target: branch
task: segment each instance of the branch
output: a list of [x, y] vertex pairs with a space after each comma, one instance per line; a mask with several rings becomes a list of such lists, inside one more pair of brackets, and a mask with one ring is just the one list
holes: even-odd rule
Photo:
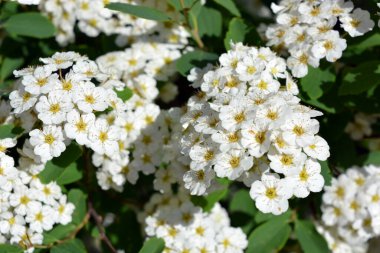
[[185, 7], [185, 5], [184, 0], [180, 0], [181, 7], [183, 12], [183, 14], [185, 17], [187, 27], [189, 27], [192, 35], [199, 48], [203, 49], [204, 48], [204, 44], [201, 39], [199, 35], [198, 23], [197, 22], [196, 17], [195, 17], [192, 15], [190, 15], [192, 19], [192, 20], [194, 26], [192, 30], [191, 27], [189, 19], [189, 9]]
[[101, 240], [105, 243], [112, 253], [117, 253], [116, 249], [113, 246], [111, 242], [107, 236], [105, 232], [105, 230], [102, 224], [102, 217], [98, 214], [94, 208], [92, 203], [90, 201], [88, 204], [88, 209], [91, 216], [94, 220], [96, 224], [99, 231]]

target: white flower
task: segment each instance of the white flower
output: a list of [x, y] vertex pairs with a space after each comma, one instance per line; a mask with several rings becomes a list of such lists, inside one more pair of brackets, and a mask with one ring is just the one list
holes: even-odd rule
[[243, 124], [251, 118], [253, 117], [254, 113], [254, 111], [247, 105], [238, 102], [238, 100], [235, 100], [231, 102], [229, 106], [222, 107], [220, 112], [219, 117], [221, 121], [221, 125], [228, 131], [236, 131]]
[[8, 148], [12, 148], [12, 147], [16, 146], [17, 142], [17, 140], [12, 138], [6, 138], [4, 139], [0, 139], [0, 155], [5, 153]]
[[306, 159], [306, 155], [298, 150], [293, 150], [289, 152], [280, 153], [273, 149], [269, 151], [268, 157], [271, 161], [270, 166], [274, 171], [278, 173], [282, 173], [286, 175], [288, 175], [292, 173], [297, 170], [297, 168], [301, 167], [304, 163]]
[[107, 102], [106, 101], [106, 93], [104, 89], [100, 87], [95, 87], [94, 83], [88, 82], [87, 82], [77, 87], [73, 94], [73, 102], [77, 104], [78, 108], [85, 113], [90, 113], [94, 111], [104, 111], [108, 106]]
[[40, 156], [43, 161], [47, 161], [52, 159], [54, 157], [58, 157], [66, 148], [66, 147], [63, 141], [64, 140], [62, 130], [60, 126], [47, 125], [44, 126], [42, 131], [38, 129], [34, 129], [29, 133], [30, 137], [30, 142], [34, 149], [35, 154]]
[[313, 141], [310, 145], [303, 148], [304, 152], [309, 156], [316, 159], [323, 161], [327, 160], [327, 159], [330, 155], [329, 147], [327, 143], [323, 138], [319, 136], [315, 136]]
[[200, 170], [196, 171], [190, 170], [184, 174], [183, 179], [185, 183], [185, 188], [190, 190], [191, 194], [194, 195], [203, 195], [210, 186], [211, 185], [211, 181], [214, 179], [215, 175], [214, 171], [211, 169], [203, 169], [205, 170]]
[[236, 179], [245, 171], [251, 168], [253, 164], [253, 158], [245, 155], [245, 152], [241, 150], [229, 150], [228, 152], [218, 155], [217, 160], [215, 166], [215, 171], [218, 177], [226, 177], [232, 180]]
[[251, 198], [255, 200], [256, 206], [261, 212], [266, 213], [272, 213], [277, 215], [285, 212], [288, 208], [288, 200], [292, 195], [293, 189], [288, 185], [288, 181], [280, 179], [274, 175], [269, 174], [267, 175], [263, 175], [261, 181], [255, 181], [252, 185], [250, 190], [250, 194]]
[[73, 105], [71, 102], [71, 98], [65, 94], [59, 91], [53, 91], [48, 94], [48, 97], [44, 96], [41, 96], [38, 103], [37, 103], [35, 108], [38, 113], [38, 118], [45, 124], [59, 124], [66, 120], [66, 114], [73, 109]]
[[348, 32], [350, 36], [354, 37], [363, 35], [367, 32], [372, 30], [375, 24], [370, 18], [370, 13], [367, 11], [358, 8], [354, 10], [352, 14], [347, 14], [340, 18], [342, 28], [347, 32]]
[[223, 230], [216, 236], [217, 244], [217, 252], [224, 253], [231, 253], [233, 252], [238, 253], [242, 253], [247, 246], [248, 246], [248, 242], [245, 237], [244, 233], [239, 229], [230, 227]]
[[270, 131], [263, 125], [265, 124], [246, 124], [243, 128], [241, 133], [242, 135], [241, 142], [243, 146], [243, 147], [247, 148], [249, 154], [255, 157], [260, 157], [269, 150], [270, 144]]
[[74, 110], [73, 110], [67, 114], [67, 122], [64, 127], [67, 137], [72, 138], [70, 139], [75, 139], [78, 144], [83, 145], [89, 145], [88, 135], [89, 131], [89, 130], [93, 125], [95, 121], [95, 115], [91, 113], [90, 114], [86, 114], [80, 115], [78, 111]]
[[105, 154], [111, 157], [117, 153], [119, 149], [118, 142], [120, 136], [118, 128], [114, 126], [110, 126], [106, 119], [98, 118], [95, 122], [90, 128], [88, 137], [90, 142], [90, 147], [96, 152], [100, 154]]
[[78, 53], [72, 52], [57, 52], [50, 58], [40, 58], [41, 62], [42, 62], [52, 69], [54, 70], [61, 69], [65, 69], [73, 65], [73, 62], [78, 60], [82, 58]]
[[299, 117], [295, 117], [287, 121], [281, 128], [285, 131], [283, 135], [285, 140], [291, 143], [295, 143], [302, 147], [306, 147], [312, 143], [314, 138], [314, 135], [318, 133], [319, 129], [319, 123], [317, 120], [306, 117], [299, 115]]
[[297, 50], [296, 52], [292, 52], [290, 57], [287, 59], [287, 63], [290, 68], [292, 71], [293, 76], [299, 78], [306, 76], [308, 72], [308, 65], [315, 67], [315, 68], [319, 66], [319, 62], [318, 58], [314, 57], [315, 56], [310, 55], [303, 51]]
[[313, 192], [320, 192], [324, 185], [324, 179], [320, 173], [321, 169], [320, 164], [314, 160], [308, 159], [305, 163], [303, 167], [298, 167], [297, 170], [291, 172], [287, 178], [291, 180], [294, 187], [294, 191], [293, 192], [295, 196], [300, 198], [304, 198], [308, 196], [310, 191]]
[[339, 37], [339, 33], [336, 31], [330, 31], [321, 36], [311, 49], [312, 53], [315, 57], [320, 59], [322, 58], [326, 58], [326, 60], [330, 62], [334, 62], [342, 56], [342, 52], [346, 49], [347, 45], [346, 40]]
[[10, 93], [9, 97], [10, 101], [10, 105], [14, 108], [14, 112], [17, 114], [21, 114], [23, 112], [28, 110], [34, 106], [34, 105], [37, 101], [37, 97], [26, 91], [22, 90], [15, 90]]
[[35, 232], [42, 233], [44, 229], [45, 230], [51, 230], [53, 226], [55, 217], [54, 212], [54, 210], [49, 206], [43, 206], [40, 204], [36, 204], [30, 211], [27, 215], [25, 220], [29, 223], [30, 223], [30, 230]]
[[37, 67], [34, 71], [33, 75], [27, 75], [22, 78], [22, 83], [25, 87], [25, 90], [30, 93], [34, 95], [38, 95], [42, 93], [45, 94], [51, 91], [57, 84], [59, 82], [57, 74], [52, 74], [52, 69], [46, 66], [42, 67]]
[[68, 203], [67, 200], [67, 198], [64, 194], [59, 200], [57, 203], [56, 207], [57, 215], [57, 223], [59, 223], [63, 225], [65, 225], [71, 222], [72, 220], [72, 214], [75, 208], [75, 207], [72, 203]]
[[189, 153], [189, 155], [192, 160], [190, 164], [190, 167], [194, 170], [199, 170], [210, 167], [210, 166], [214, 165], [216, 161], [216, 157], [218, 153], [217, 147], [214, 145], [206, 143], [205, 143], [201, 145], [194, 145], [191, 149]]

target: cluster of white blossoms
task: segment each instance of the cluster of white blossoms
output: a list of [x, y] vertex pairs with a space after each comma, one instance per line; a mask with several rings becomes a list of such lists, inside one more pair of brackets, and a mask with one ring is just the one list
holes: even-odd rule
[[203, 71], [193, 70], [190, 79], [194, 81], [193, 86], [201, 89], [198, 95], [191, 97], [187, 105], [187, 113], [180, 119], [184, 130], [181, 142], [182, 152], [189, 161], [190, 169], [184, 176], [185, 186], [195, 195], [206, 195], [214, 181], [215, 176], [244, 182], [246, 186], [251, 187], [250, 193], [260, 211], [267, 213], [279, 214], [288, 210], [288, 200], [293, 196], [305, 199], [311, 192], [318, 192], [322, 190], [324, 182], [318, 160], [326, 160], [329, 156], [329, 147], [326, 141], [318, 135], [319, 122], [313, 118], [323, 114], [300, 104], [300, 100], [295, 95], [299, 90], [286, 69], [286, 62], [268, 48], [257, 48], [244, 46], [240, 43], [232, 46], [231, 50], [219, 57], [219, 67], [213, 68], [209, 66]]
[[[155, 116], [159, 110], [155, 105], [137, 95], [133, 95], [131, 99], [125, 102], [117, 95], [116, 91], [124, 92], [125, 86], [112, 71], [74, 52], [55, 53], [51, 58], [44, 58], [40, 59], [43, 65], [29, 68], [14, 72], [16, 76], [21, 77], [16, 84], [16, 90], [10, 93], [9, 98], [13, 115], [21, 122], [20, 126], [28, 132], [30, 137], [24, 142], [23, 150], [30, 158], [29, 167], [43, 168], [46, 162], [61, 155], [68, 145], [73, 141], [94, 151], [93, 160], [94, 165], [100, 167], [97, 174], [101, 188], [107, 188], [107, 183], [112, 174], [117, 180], [119, 188], [127, 181], [134, 183], [137, 178], [137, 172], [132, 176], [121, 169], [129, 163], [129, 157], [128, 144], [136, 139], [141, 128], [146, 127]], [[102, 168], [110, 161], [119, 165], [111, 167], [106, 174]], [[130, 129], [126, 126], [128, 121], [135, 122], [134, 128]], [[142, 91], [141, 96], [146, 94]]]
[[157, 194], [153, 195], [150, 201], [146, 204], [144, 213], [140, 214], [139, 220], [145, 225], [145, 233], [150, 237], [155, 237], [162, 238], [165, 242], [165, 246], [164, 253], [181, 253], [185, 252], [204, 253], [242, 253], [248, 244], [246, 236], [240, 228], [231, 227], [229, 218], [226, 210], [217, 202], [210, 212], [204, 212], [200, 207], [194, 206], [186, 192], [180, 191], [177, 195], [169, 194]]
[[167, 14], [174, 20], [178, 20], [179, 13], [166, 1], [156, 0], [62, 0], [18, 0], [23, 4], [39, 4], [40, 11], [49, 17], [57, 28], [56, 40], [60, 45], [64, 46], [75, 41], [75, 33], [74, 31], [76, 27], [83, 33], [90, 37], [96, 37], [103, 33], [107, 35], [118, 35], [117, 42], [121, 45], [134, 41], [136, 37], [156, 34], [155, 37], [157, 41], [165, 42], [175, 44], [187, 44], [189, 34], [183, 26], [174, 22], [159, 22], [141, 18], [120, 12], [111, 10], [105, 7], [108, 3], [117, 2], [138, 5], [142, 5], [163, 11]]
[[370, 18], [370, 12], [358, 8], [354, 9], [352, 1], [339, 0], [331, 1], [315, 0], [311, 1], [303, 0], [281, 0], [278, 5], [273, 3], [271, 7], [276, 16], [276, 24], [262, 27], [263, 36], [267, 42], [267, 46], [273, 46], [278, 51], [288, 55], [287, 63], [294, 77], [304, 77], [308, 72], [309, 65], [315, 68], [319, 66], [320, 60], [324, 58], [331, 63], [342, 57], [342, 53], [347, 47], [346, 41], [336, 28], [338, 24], [345, 31], [352, 37], [361, 36], [367, 32], [372, 30], [375, 24]]
[[[180, 155], [178, 147], [178, 133], [182, 133], [179, 118], [182, 113], [179, 108], [173, 108], [169, 110], [162, 110], [153, 102], [159, 94], [162, 101], [168, 102], [175, 98], [178, 92], [177, 87], [167, 82], [175, 72], [175, 66], [174, 62], [180, 55], [178, 48], [169, 45], [152, 42], [139, 42], [124, 51], [112, 52], [98, 58], [97, 63], [101, 69], [112, 69], [113, 76], [123, 81], [127, 87], [131, 89], [134, 94], [132, 98], [126, 102], [129, 112], [121, 115], [108, 115], [118, 128], [122, 136], [124, 148], [131, 150], [129, 159], [122, 163], [112, 159], [104, 159], [104, 156], [95, 154], [93, 158], [93, 163], [100, 168], [98, 179], [103, 189], [113, 188], [121, 191], [125, 178], [131, 183], [135, 183], [138, 178], [139, 171], [146, 175], [155, 173], [154, 188], [160, 191], [168, 191], [171, 185], [181, 180], [184, 165], [175, 160]], [[157, 81], [164, 83], [159, 92], [157, 86]]]
[[[353, 167], [348, 170], [337, 178], [332, 180], [331, 186], [326, 186], [324, 195], [323, 196], [322, 213], [323, 228], [319, 228], [326, 237], [328, 243], [333, 252], [350, 252], [354, 253], [359, 252], [366, 252], [367, 245], [367, 241], [380, 235], [380, 167], [370, 165], [363, 167]], [[342, 251], [343, 247], [348, 250]]]
[[29, 162], [30, 157], [23, 150], [19, 150], [21, 157], [19, 161], [20, 166], [16, 169], [14, 159], [4, 153], [8, 148], [12, 148], [17, 144], [15, 139], [8, 138], [0, 140], [0, 225], [0, 243], [15, 244], [20, 245], [27, 252], [33, 252], [35, 245], [41, 245], [43, 242], [43, 232], [51, 230], [55, 224], [60, 224], [65, 225], [71, 222], [73, 213], [75, 206], [71, 203], [67, 202], [67, 196], [62, 194], [61, 189], [54, 181], [48, 184], [42, 184], [37, 175], [42, 168], [30, 167]]

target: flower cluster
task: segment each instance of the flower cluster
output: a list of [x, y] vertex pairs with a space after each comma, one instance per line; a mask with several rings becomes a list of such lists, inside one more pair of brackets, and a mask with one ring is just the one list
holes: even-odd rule
[[[123, 51], [116, 51], [108, 53], [98, 58], [97, 61], [98, 65], [103, 69], [108, 69], [113, 71], [114, 76], [116, 76], [121, 80], [132, 90], [141, 97], [152, 102], [157, 96], [158, 92], [157, 85], [157, 81], [166, 82], [176, 73], [175, 62], [182, 54], [180, 47], [148, 40], [136, 42], [129, 48], [128, 48]], [[176, 89], [173, 95], [165, 95], [168, 97], [173, 99], [177, 93]]]
[[189, 160], [190, 170], [184, 175], [185, 187], [191, 190], [191, 194], [201, 195], [206, 194], [216, 176], [244, 182], [246, 186], [251, 187], [251, 197], [256, 201], [256, 205], [262, 212], [280, 214], [288, 209], [288, 199], [294, 196], [302, 198], [307, 197], [309, 193], [321, 191], [324, 184], [320, 165], [317, 160], [326, 160], [329, 156], [329, 147], [325, 140], [318, 135], [319, 123], [314, 117], [321, 115], [321, 113], [300, 104], [300, 100], [294, 95], [299, 91], [286, 69], [286, 63], [268, 48], [254, 48], [236, 44], [231, 50], [219, 57], [220, 66], [216, 68], [207, 67], [207, 72], [194, 70], [190, 77], [193, 81], [198, 76], [193, 85], [202, 89], [199, 94], [190, 98], [187, 107], [187, 113], [180, 119], [184, 129], [181, 142], [182, 152]]
[[346, 41], [335, 28], [339, 25], [344, 30], [352, 37], [360, 36], [373, 29], [374, 23], [370, 18], [369, 12], [358, 8], [354, 9], [353, 2], [344, 0], [330, 1], [315, 0], [317, 1], [295, 0], [282, 0], [278, 5], [273, 3], [271, 7], [276, 16], [276, 24], [271, 25], [263, 29], [268, 46], [272, 46], [288, 55], [287, 63], [294, 77], [304, 77], [308, 72], [308, 65], [315, 68], [319, 66], [320, 60], [324, 58], [331, 63], [342, 57], [342, 53], [347, 47]]
[[174, 20], [178, 20], [178, 14], [173, 7], [164, 1], [154, 0], [120, 0], [116, 1], [104, 0], [41, 0], [39, 5], [40, 11], [50, 17], [57, 29], [56, 41], [63, 46], [75, 41], [75, 36], [74, 30], [76, 25], [80, 31], [90, 37], [96, 37], [101, 33], [108, 35], [118, 35], [117, 42], [121, 45], [134, 41], [136, 37], [157, 34], [155, 37], [157, 41], [165, 42], [175, 44], [187, 44], [188, 33], [183, 26], [172, 22], [159, 22], [136, 17], [125, 13], [115, 11], [105, 8], [105, 5], [112, 2], [116, 2], [141, 5], [165, 11]]
[[243, 252], [248, 244], [246, 236], [240, 228], [235, 228], [230, 226], [230, 221], [227, 212], [217, 203], [209, 213], [203, 212], [201, 208], [194, 206], [190, 200], [188, 194], [180, 191], [177, 195], [167, 194], [163, 195], [159, 194], [153, 195], [151, 199], [145, 207], [145, 214], [139, 216], [141, 221], [145, 223], [145, 231], [148, 236], [162, 238], [165, 242], [166, 247], [163, 252], [168, 253], [179, 253], [186, 252], [203, 253], [201, 252], [224, 253], [231, 252], [236, 253]]
[[345, 129], [345, 132], [348, 133], [353, 140], [360, 140], [364, 138], [364, 137], [368, 137], [372, 135], [372, 129], [371, 125], [375, 123], [376, 122], [379, 115], [369, 115], [362, 113], [357, 113], [354, 118], [354, 121], [348, 123]]
[[48, 184], [42, 184], [36, 175], [43, 168], [31, 168], [27, 165], [30, 157], [21, 150], [19, 152], [21, 155], [20, 164], [20, 168], [16, 168], [14, 159], [4, 153], [6, 149], [14, 147], [17, 142], [13, 139], [7, 138], [0, 141], [1, 150], [0, 157], [0, 243], [4, 243], [17, 244], [23, 247], [28, 252], [33, 252], [35, 245], [41, 245], [43, 242], [43, 232], [51, 230], [55, 224], [60, 224], [65, 225], [71, 222], [73, 213], [75, 206], [71, 203], [67, 202], [67, 196], [62, 194], [61, 189], [54, 181]]
[[[98, 58], [97, 63], [101, 69], [109, 69], [113, 71], [113, 76], [123, 81], [128, 88], [132, 90], [134, 94], [132, 98], [126, 102], [129, 112], [125, 114], [114, 117], [114, 123], [120, 130], [124, 139], [124, 148], [131, 150], [129, 163], [119, 164], [115, 160], [105, 159], [100, 155], [93, 155], [93, 163], [100, 168], [98, 178], [103, 189], [113, 188], [120, 191], [126, 174], [130, 183], [136, 182], [140, 170], [145, 176], [156, 172], [155, 190], [167, 191], [174, 182], [180, 181], [184, 165], [178, 162], [173, 158], [179, 156], [177, 141], [178, 137], [175, 133], [181, 133], [181, 126], [178, 122], [182, 113], [180, 109], [162, 110], [152, 102], [159, 94], [164, 102], [170, 102], [178, 93], [176, 86], [172, 86], [168, 83], [164, 84], [159, 92], [157, 85], [157, 81], [164, 83], [168, 81], [175, 72], [174, 62], [180, 55], [178, 48], [164, 44], [149, 42], [139, 42], [124, 51], [112, 52]], [[176, 171], [181, 172], [181, 176], [176, 174], [169, 164], [175, 164]], [[160, 165], [162, 169], [155, 171]], [[163, 162], [166, 168], [162, 168]]]
[[325, 235], [331, 249], [335, 252], [342, 252], [344, 251], [338, 251], [345, 247], [349, 250], [343, 252], [359, 252], [360, 248], [362, 252], [366, 252], [367, 244], [368, 240], [380, 235], [380, 168], [372, 165], [363, 168], [355, 167], [348, 169], [347, 172], [332, 180], [331, 186], [326, 186], [323, 197], [322, 214], [323, 227], [319, 230]]
[[[118, 80], [117, 76], [113, 75], [109, 69], [104, 68], [92, 61], [74, 52], [55, 53], [51, 58], [44, 58], [40, 60], [44, 65], [30, 68], [15, 72], [16, 76], [20, 76], [17, 89], [10, 93], [9, 99], [15, 116], [20, 119], [22, 128], [29, 132], [30, 138], [25, 141], [24, 146], [28, 154], [33, 154], [31, 164], [35, 166], [43, 166], [48, 161], [55, 157], [59, 157], [69, 143], [74, 140], [80, 145], [86, 146], [94, 151], [93, 162], [95, 166], [106, 166], [109, 160], [120, 165], [114, 166], [108, 172], [117, 178], [119, 189], [127, 180], [133, 184], [137, 178], [137, 172], [131, 172], [133, 176], [128, 173], [122, 173], [122, 168], [129, 163], [129, 157], [128, 144], [132, 142], [138, 137], [139, 131], [153, 121], [160, 109], [149, 101], [136, 95], [126, 102], [119, 98], [116, 92], [124, 92], [125, 84]], [[103, 170], [98, 171], [99, 184], [109, 179], [110, 175], [104, 176]], [[126, 127], [128, 122], [134, 122], [133, 128]]]

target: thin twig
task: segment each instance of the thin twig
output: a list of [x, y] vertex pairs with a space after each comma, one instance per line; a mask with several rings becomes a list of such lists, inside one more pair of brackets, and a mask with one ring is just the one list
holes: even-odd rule
[[105, 232], [105, 230], [102, 224], [102, 217], [98, 214], [94, 208], [92, 203], [90, 201], [88, 204], [88, 209], [91, 216], [94, 220], [96, 224], [99, 231], [100, 236], [101, 240], [105, 243], [112, 253], [117, 253], [116, 249], [113, 246], [111, 242], [107, 236]]
[[203, 49], [204, 48], [204, 44], [201, 39], [199, 35], [198, 23], [197, 22], [196, 18], [192, 15], [191, 14], [192, 22], [194, 27], [191, 29], [192, 26], [190, 25], [189, 16], [189, 10], [185, 5], [184, 0], [180, 0], [182, 11], [186, 21], [186, 24], [189, 28], [191, 32], [193, 37], [199, 48]]

